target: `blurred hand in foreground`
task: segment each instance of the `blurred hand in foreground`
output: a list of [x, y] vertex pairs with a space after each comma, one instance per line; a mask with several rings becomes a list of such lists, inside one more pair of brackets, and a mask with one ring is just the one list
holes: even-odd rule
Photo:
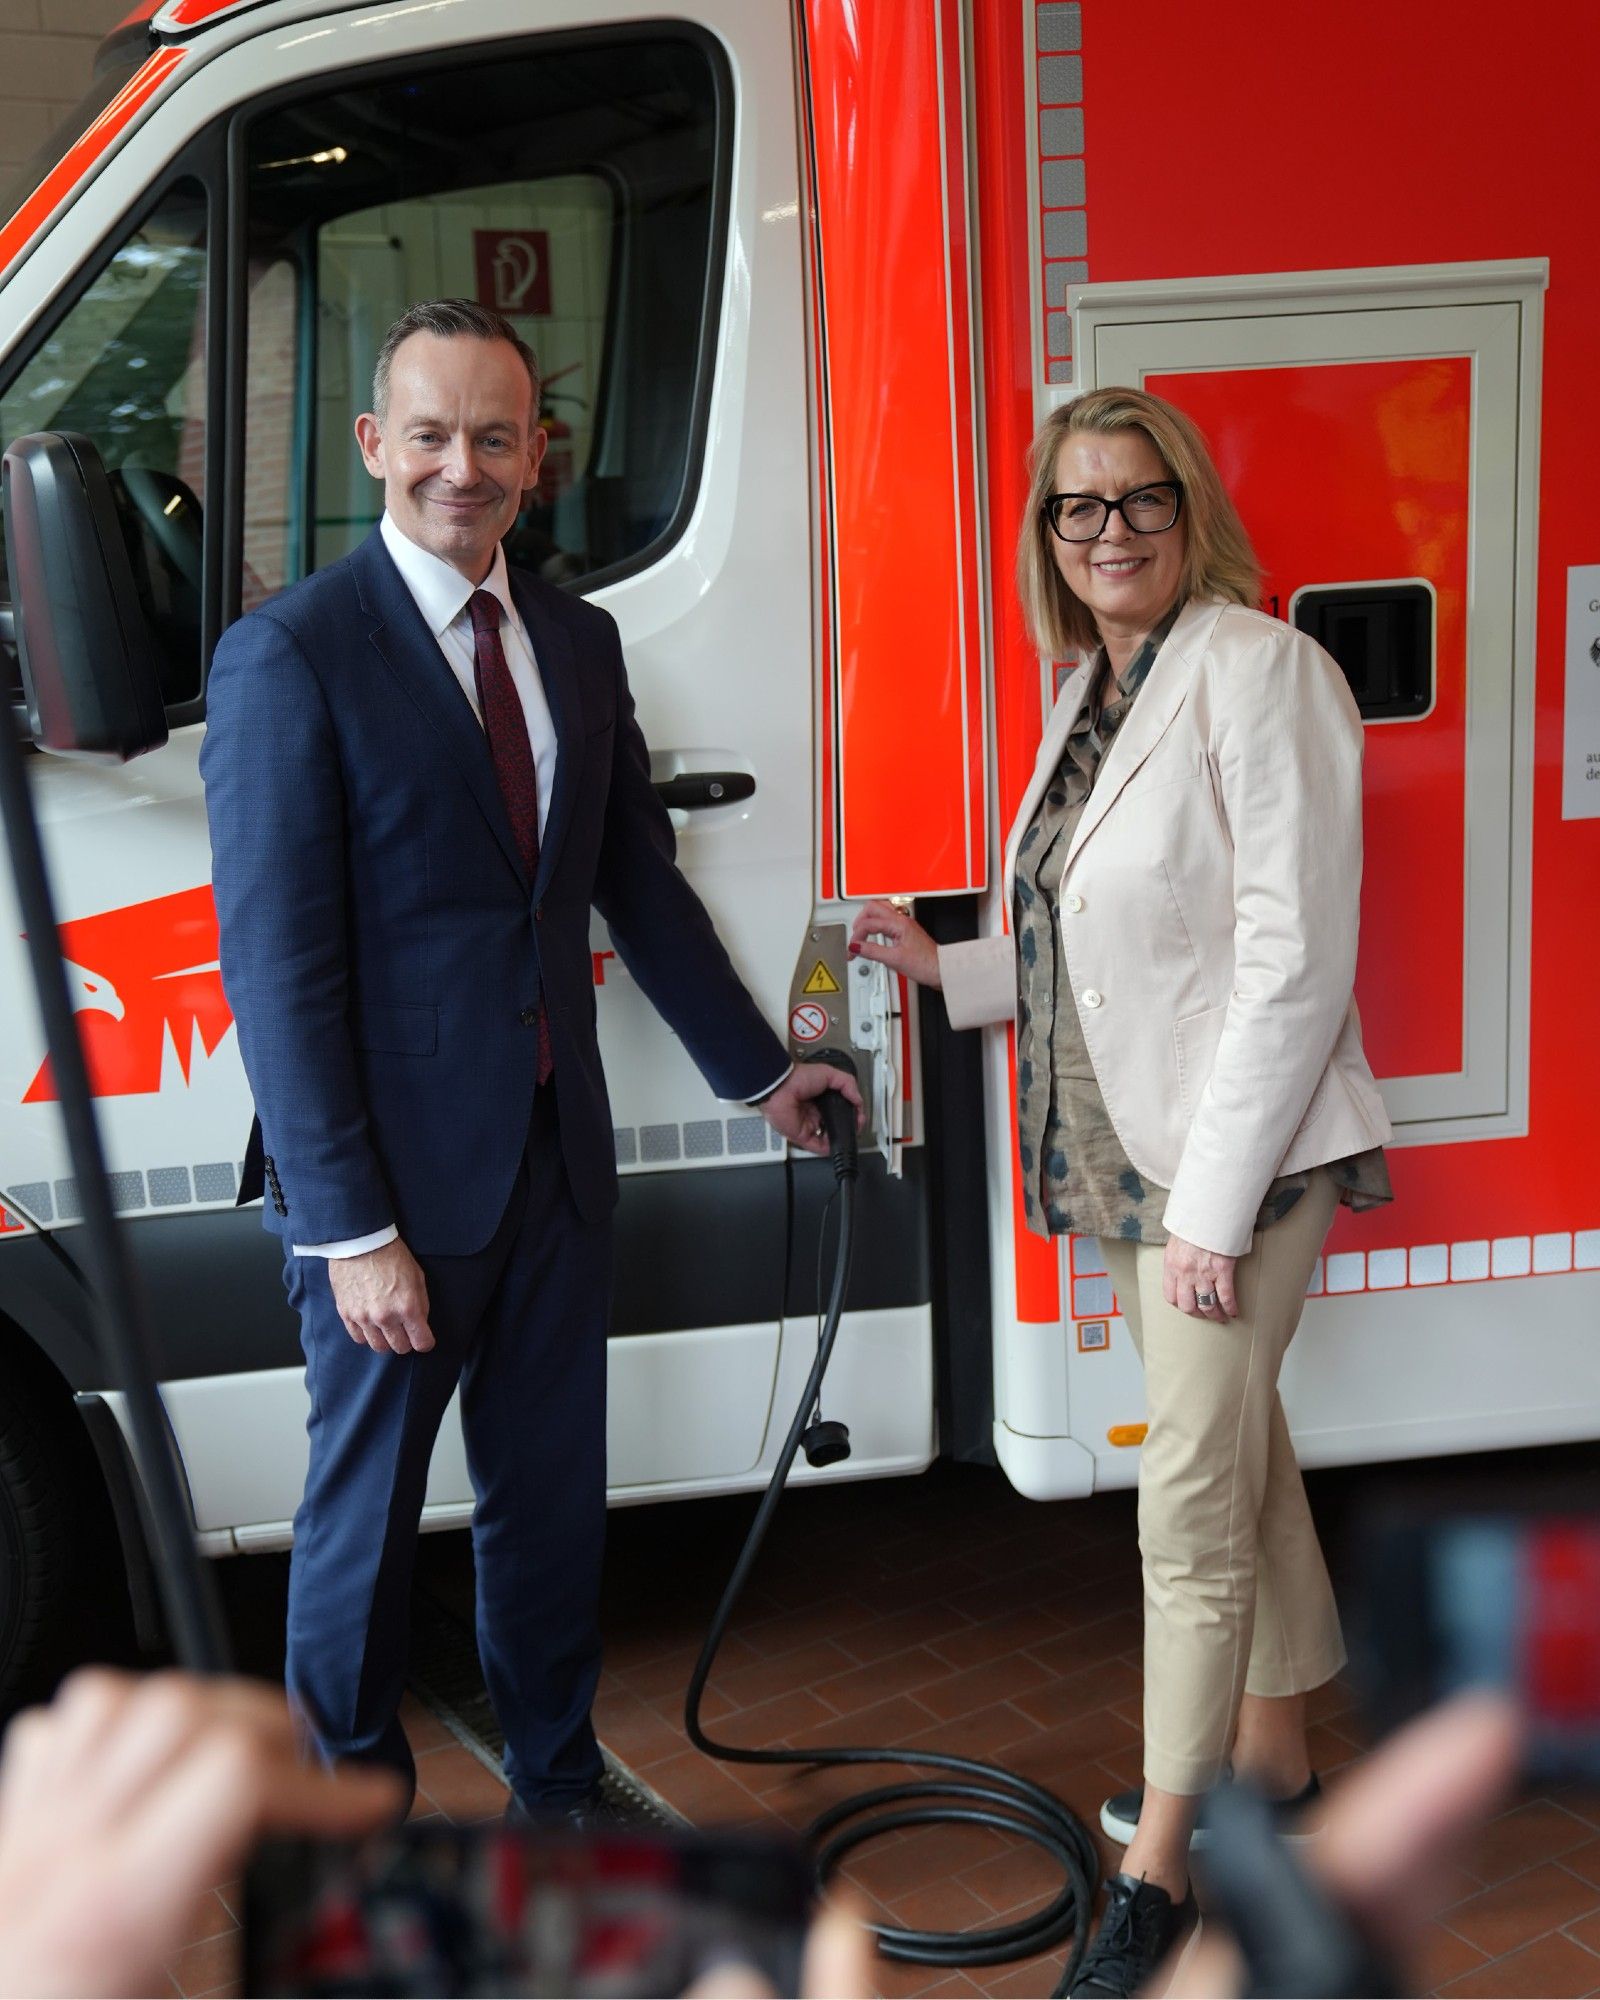
[[[874, 1951], [870, 1935], [855, 1904], [846, 1897], [826, 1906], [816, 1918], [807, 1937], [801, 1972], [801, 2000], [865, 2000], [876, 1988]], [[704, 1975], [688, 1989], [684, 2000], [774, 2000], [774, 1989], [761, 1973], [744, 1964], [728, 1963]]]
[[184, 1947], [200, 1898], [241, 1871], [257, 1842], [265, 1836], [361, 1837], [393, 1819], [404, 1802], [394, 1774], [349, 1766], [333, 1772], [303, 1761], [283, 1691], [237, 1679], [207, 1681], [176, 1673], [134, 1676], [94, 1668], [72, 1676], [48, 1708], [26, 1711], [9, 1726], [0, 1758], [0, 1995], [104, 1996], [171, 1991], [163, 1964]]
[[[1507, 1798], [1515, 1777], [1522, 1733], [1517, 1711], [1507, 1700], [1487, 1694], [1471, 1694], [1447, 1702], [1403, 1729], [1354, 1770], [1329, 1796], [1320, 1837], [1299, 1850], [1303, 1868], [1404, 1975], [1412, 1972], [1428, 1925], [1443, 1903], [1452, 1869], [1470, 1838]], [[1194, 1946], [1156, 1979], [1151, 1991], [1189, 2000], [1218, 2000], [1244, 1991], [1245, 1965], [1232, 1939], [1208, 1922]]]

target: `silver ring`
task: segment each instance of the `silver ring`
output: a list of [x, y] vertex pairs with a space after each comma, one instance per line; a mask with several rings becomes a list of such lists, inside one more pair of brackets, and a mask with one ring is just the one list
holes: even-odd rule
[[1216, 1305], [1216, 1294], [1196, 1292], [1196, 1301], [1198, 1305], [1208, 1308]]

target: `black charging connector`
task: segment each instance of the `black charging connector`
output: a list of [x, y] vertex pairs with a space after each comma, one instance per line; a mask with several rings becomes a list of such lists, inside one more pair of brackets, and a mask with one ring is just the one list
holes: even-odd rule
[[[859, 1173], [859, 1145], [856, 1107], [838, 1090], [828, 1090], [819, 1098], [817, 1108], [830, 1149], [830, 1159], [836, 1181], [855, 1180]], [[859, 1083], [857, 1064], [852, 1052], [830, 1047], [807, 1053], [804, 1063], [841, 1070]]]

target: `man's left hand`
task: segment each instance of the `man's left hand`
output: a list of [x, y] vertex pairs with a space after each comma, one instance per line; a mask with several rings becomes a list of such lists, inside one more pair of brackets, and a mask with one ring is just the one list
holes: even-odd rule
[[865, 1111], [857, 1081], [845, 1072], [820, 1063], [799, 1063], [788, 1078], [756, 1107], [771, 1126], [789, 1142], [818, 1156], [826, 1157], [829, 1149], [816, 1100], [830, 1088], [842, 1094], [856, 1109], [858, 1130], [865, 1124]]

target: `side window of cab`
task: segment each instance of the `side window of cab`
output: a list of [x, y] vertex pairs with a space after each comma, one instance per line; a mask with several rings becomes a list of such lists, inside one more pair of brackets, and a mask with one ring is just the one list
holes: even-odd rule
[[372, 364], [387, 326], [416, 300], [460, 295], [503, 312], [537, 353], [544, 387], [540, 419], [550, 438], [540, 481], [506, 542], [510, 560], [557, 583], [584, 590], [643, 566], [675, 540], [695, 501], [712, 372], [732, 120], [727, 61], [713, 40], [686, 26], [661, 24], [546, 37], [494, 52], [460, 51], [345, 83], [298, 87], [240, 117], [232, 156], [241, 166], [248, 307], [239, 608], [243, 610], [349, 551], [378, 521], [383, 495], [360, 465], [352, 425], [370, 405]]

